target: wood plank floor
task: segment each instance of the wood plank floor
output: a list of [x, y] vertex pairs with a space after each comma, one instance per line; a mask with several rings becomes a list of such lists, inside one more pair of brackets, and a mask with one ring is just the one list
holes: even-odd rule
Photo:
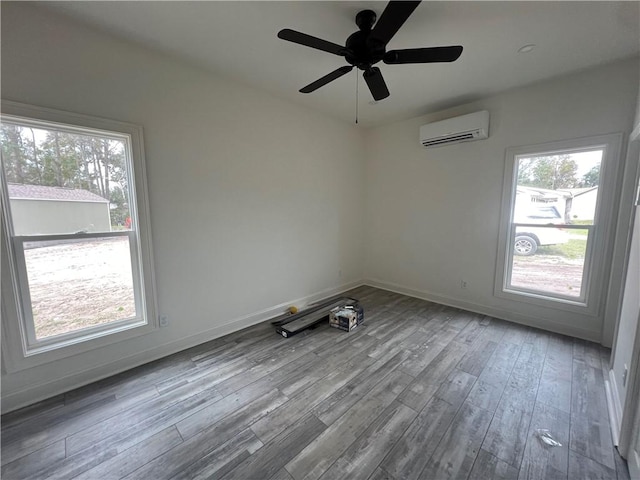
[[[610, 351], [598, 345], [368, 287], [359, 287], [348, 294], [360, 299], [365, 308], [365, 323], [349, 334], [324, 326], [288, 339], [278, 336], [267, 322], [1, 417], [2, 479], [202, 479], [206, 478], [278, 480], [380, 479], [629, 479], [626, 466], [612, 445], [603, 380]], [[537, 429], [547, 429], [563, 446], [548, 447], [536, 435]]]

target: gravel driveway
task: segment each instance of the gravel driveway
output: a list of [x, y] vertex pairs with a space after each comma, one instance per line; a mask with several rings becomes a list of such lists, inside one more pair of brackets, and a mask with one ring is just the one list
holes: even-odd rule
[[88, 240], [77, 243], [64, 243], [25, 250], [25, 258], [27, 267], [36, 334], [38, 339], [112, 321], [128, 318], [135, 316], [135, 311], [128, 237], [118, 237], [108, 239]]
[[580, 293], [584, 263], [584, 259], [571, 260], [560, 256], [536, 254], [530, 257], [515, 256], [512, 271], [512, 285], [514, 286], [556, 293], [569, 296], [579, 297]]

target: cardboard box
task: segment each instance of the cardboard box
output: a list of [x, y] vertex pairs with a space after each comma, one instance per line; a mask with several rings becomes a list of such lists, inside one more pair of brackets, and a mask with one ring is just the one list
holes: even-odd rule
[[350, 305], [341, 307], [336, 307], [330, 311], [329, 320], [330, 326], [346, 331], [351, 331], [364, 321], [364, 314], [363, 309], [359, 304]]

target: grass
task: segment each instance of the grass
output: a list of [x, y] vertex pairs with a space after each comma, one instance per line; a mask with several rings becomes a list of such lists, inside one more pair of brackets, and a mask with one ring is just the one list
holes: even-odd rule
[[574, 220], [570, 222], [573, 225], [591, 225], [593, 224], [593, 220]]
[[580, 239], [571, 239], [565, 244], [561, 244], [546, 246], [542, 246], [538, 248], [537, 254], [544, 255], [551, 255], [562, 256], [571, 259], [582, 259], [585, 257], [586, 245], [586, 235], [584, 240]]
[[[593, 220], [574, 220], [570, 223], [573, 225], [593, 225]], [[588, 230], [575, 230], [573, 229], [568, 231], [573, 235], [585, 236], [585, 239], [588, 235]]]

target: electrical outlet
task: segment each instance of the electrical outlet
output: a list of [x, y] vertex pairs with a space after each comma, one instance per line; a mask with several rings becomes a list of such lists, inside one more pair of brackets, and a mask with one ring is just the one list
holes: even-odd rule
[[626, 364], [624, 366], [624, 371], [622, 377], [623, 388], [625, 386], [626, 386], [627, 377], [628, 373], [628, 368]]
[[460, 288], [464, 290], [466, 290], [468, 285], [467, 281], [463, 279], [461, 279], [460, 282]]
[[160, 327], [165, 327], [169, 326], [169, 320], [167, 315], [161, 315], [159, 318], [159, 323]]

